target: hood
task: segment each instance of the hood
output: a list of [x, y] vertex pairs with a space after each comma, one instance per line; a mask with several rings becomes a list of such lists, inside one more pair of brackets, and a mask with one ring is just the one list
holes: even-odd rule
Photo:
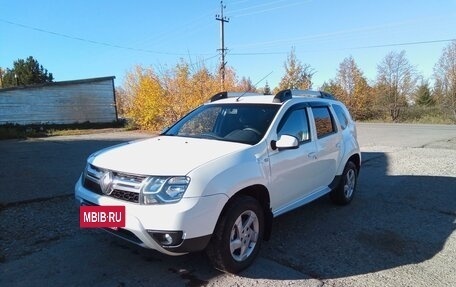
[[234, 152], [242, 150], [251, 146], [239, 143], [214, 140], [166, 136], [160, 136], [154, 138], [113, 147], [101, 151], [90, 157], [89, 162], [94, 165], [101, 168], [133, 174], [144, 175], [168, 176], [181, 175], [186, 175], [192, 170], [210, 161]]

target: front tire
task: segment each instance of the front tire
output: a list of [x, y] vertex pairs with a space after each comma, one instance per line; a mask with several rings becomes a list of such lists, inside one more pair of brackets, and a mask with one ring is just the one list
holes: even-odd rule
[[346, 165], [343, 172], [342, 177], [339, 184], [335, 189], [331, 191], [330, 196], [331, 200], [336, 204], [341, 205], [347, 205], [352, 201], [354, 194], [356, 190], [356, 186], [358, 177], [358, 171], [355, 164], [350, 160]]
[[232, 273], [237, 273], [251, 265], [258, 254], [263, 237], [264, 229], [264, 215], [262, 207], [257, 200], [249, 196], [241, 195], [232, 199], [225, 208], [218, 222], [210, 242], [206, 250], [206, 252], [214, 267], [222, 271]]

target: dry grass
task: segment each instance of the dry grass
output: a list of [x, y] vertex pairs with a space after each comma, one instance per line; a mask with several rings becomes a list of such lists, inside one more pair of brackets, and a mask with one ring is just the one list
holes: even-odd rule
[[123, 130], [127, 130], [124, 122], [120, 122], [116, 123], [80, 123], [60, 125], [56, 124], [46, 125], [25, 125], [25, 126], [13, 124], [0, 125], [0, 140], [9, 139], [20, 139], [42, 137], [69, 135], [76, 135], [96, 133]]

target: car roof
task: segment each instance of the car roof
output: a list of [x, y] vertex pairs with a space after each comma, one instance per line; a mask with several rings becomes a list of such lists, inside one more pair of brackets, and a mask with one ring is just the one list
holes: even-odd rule
[[258, 95], [254, 96], [252, 95], [248, 95], [250, 96], [234, 97], [230, 97], [211, 102], [212, 103], [248, 103], [269, 104], [275, 104], [280, 105], [280, 103], [274, 103], [273, 100], [274, 95]]
[[222, 92], [212, 96], [210, 102], [213, 103], [238, 103], [275, 104], [280, 105], [291, 100], [295, 102], [320, 102], [337, 101], [334, 96], [328, 93], [320, 91], [306, 90], [295, 90], [287, 89], [279, 92], [275, 95], [265, 95], [257, 93]]

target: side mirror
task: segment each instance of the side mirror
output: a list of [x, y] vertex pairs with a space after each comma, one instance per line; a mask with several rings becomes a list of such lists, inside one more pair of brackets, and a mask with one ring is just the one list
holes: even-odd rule
[[276, 143], [275, 141], [275, 147], [279, 149], [291, 149], [298, 148], [299, 146], [299, 142], [297, 138], [293, 136], [287, 135], [282, 135]]

